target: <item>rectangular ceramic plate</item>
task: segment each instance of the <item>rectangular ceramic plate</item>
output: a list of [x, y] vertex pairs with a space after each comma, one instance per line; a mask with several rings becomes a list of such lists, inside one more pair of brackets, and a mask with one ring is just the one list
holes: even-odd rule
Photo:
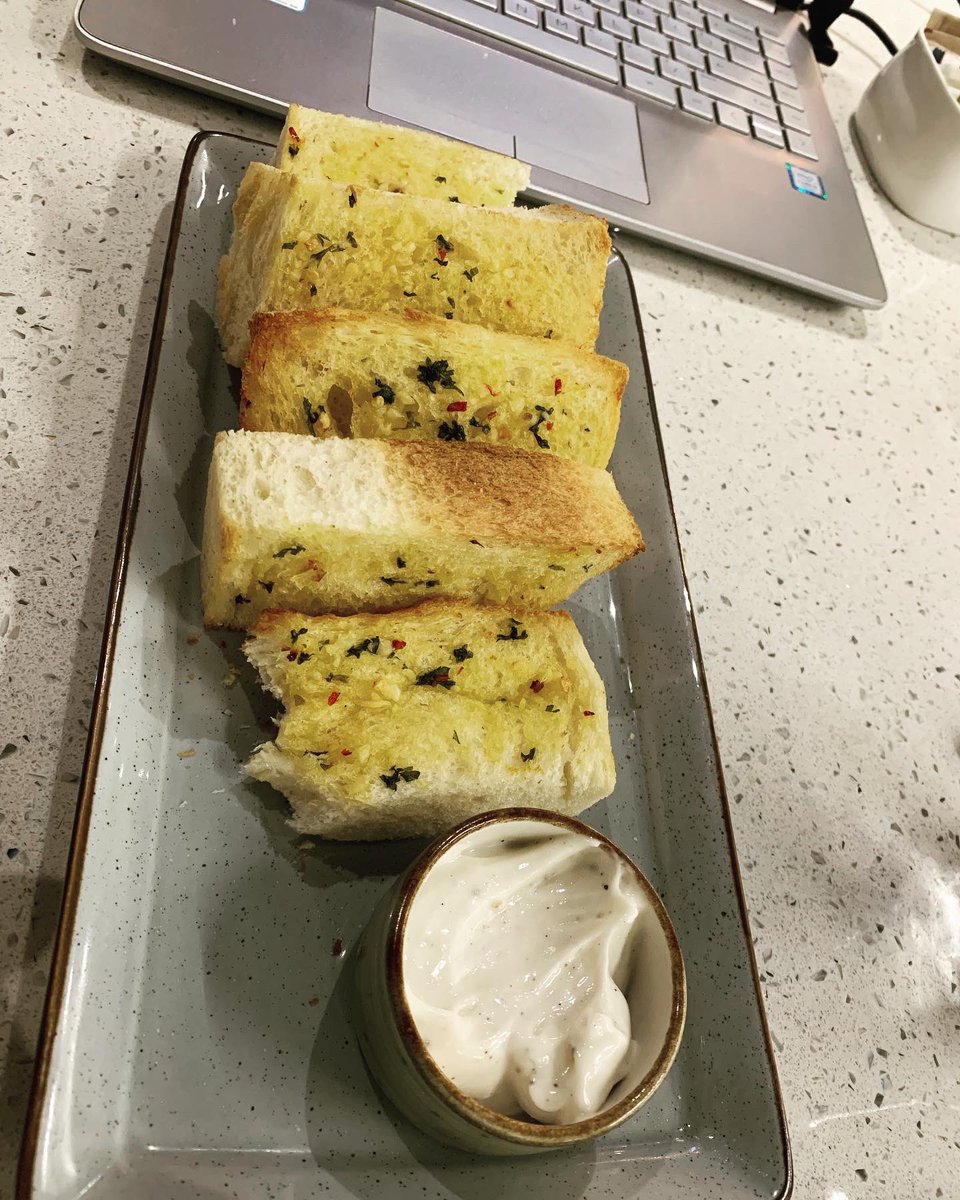
[[533, 1160], [490, 1162], [447, 1150], [417, 1132], [381, 1100], [361, 1061], [350, 1024], [347, 960], [331, 953], [336, 938], [350, 951], [377, 898], [420, 847], [416, 844], [297, 847], [280, 796], [243, 778], [238, 764], [261, 739], [267, 703], [239, 654], [239, 638], [202, 632], [197, 563], [205, 482], [214, 433], [235, 424], [235, 406], [214, 328], [216, 268], [230, 237], [232, 199], [248, 160], [270, 154], [264, 145], [220, 134], [200, 134], [190, 145], [178, 194], [133, 455], [65, 900], [21, 1165], [19, 1197], [171, 1200], [206, 1197], [519, 1198], [526, 1200], [784, 1197], [792, 1186], [787, 1136], [756, 975], [698, 645], [680, 555], [635, 299], [623, 260], [614, 255], [608, 273], [599, 350], [627, 362], [631, 373], [612, 470], [649, 543], [645, 554], [580, 590], [570, 606], [607, 688], [619, 781], [614, 795], [585, 815], [634, 857], [663, 896], [675, 922], [688, 972], [689, 1008], [682, 1050], [666, 1082], [638, 1117], [596, 1144]]

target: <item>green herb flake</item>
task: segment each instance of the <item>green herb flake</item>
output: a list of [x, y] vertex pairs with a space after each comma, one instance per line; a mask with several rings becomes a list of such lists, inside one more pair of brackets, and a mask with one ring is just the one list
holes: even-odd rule
[[346, 652], [346, 656], [359, 659], [363, 653], [369, 653], [376, 656], [379, 652], [380, 644], [380, 640], [379, 636], [375, 636], [366, 639], [351, 647]]
[[420, 771], [408, 766], [404, 767], [393, 766], [390, 773], [382, 775], [380, 777], [385, 786], [392, 791], [396, 791], [400, 781], [412, 782], [420, 777]]
[[258, 580], [259, 585], [269, 594], [271, 593], [274, 587], [274, 583], [271, 581]]
[[305, 547], [301, 544], [297, 544], [289, 547], [285, 547], [281, 549], [273, 555], [273, 559], [281, 559], [289, 555], [297, 555], [305, 551]]
[[443, 665], [434, 668], [420, 675], [416, 679], [416, 685], [423, 686], [438, 686], [449, 689], [455, 686], [454, 681], [449, 678], [449, 666]]
[[306, 421], [311, 433], [315, 433], [315, 426], [319, 419], [320, 415], [325, 412], [325, 407], [319, 404], [316, 409], [312, 407], [308, 398], [304, 397], [302, 400], [302, 405]]
[[394, 404], [395, 398], [395, 392], [387, 383], [378, 377], [375, 377], [375, 383], [376, 387], [372, 394], [373, 397], [381, 397], [386, 405]]
[[469, 420], [468, 424], [472, 427], [478, 428], [483, 434], [489, 434], [491, 430], [491, 426], [487, 423], [479, 421], [474, 415]]
[[403, 295], [408, 298], [412, 298], [416, 297], [416, 291], [408, 291], [404, 290]]
[[353, 189], [348, 192], [348, 203], [351, 208], [355, 206], [357, 202], [357, 198]]
[[434, 180], [439, 183], [443, 183], [447, 182], [446, 176], [441, 175], [437, 175]]
[[472, 653], [466, 645], [461, 645], [453, 650], [453, 657], [459, 664], [466, 660], [474, 657], [473, 652]]
[[459, 424], [456, 420], [449, 422], [441, 422], [439, 426], [437, 435], [440, 440], [453, 442], [458, 441], [466, 441], [466, 432], [463, 426]]
[[461, 743], [460, 739], [456, 730], [454, 730], [452, 736], [453, 739], [459, 746]]
[[311, 258], [318, 262], [322, 261], [325, 256], [329, 253], [343, 252], [345, 248], [341, 243], [337, 243], [325, 246], [318, 251], [312, 254]]
[[479, 267], [475, 266], [463, 271], [462, 274], [471, 284], [479, 271]]
[[236, 594], [234, 601], [235, 605], [239, 606], [245, 604], [250, 604], [250, 599], [240, 594]]
[[297, 642], [300, 636], [305, 635], [309, 630], [305, 627], [301, 627], [298, 629], [291, 629], [290, 634], [290, 639], [293, 644]]
[[504, 634], [497, 634], [496, 641], [502, 641], [525, 640], [528, 636], [527, 632], [516, 619], [511, 617], [509, 620], [510, 627], [508, 632]]
[[314, 656], [312, 654], [304, 651], [301, 651], [297, 657], [296, 661], [298, 664], [302, 664], [310, 659]]
[[311, 283], [309, 286], [310, 295], [314, 298], [317, 294], [317, 286]]
[[288, 147], [288, 153], [290, 157], [296, 157], [299, 152], [300, 147], [292, 145]]
[[450, 196], [448, 198], [449, 202], [456, 203], [460, 203], [460, 200], [458, 196]]
[[416, 369], [418, 381], [428, 388], [431, 394], [436, 394], [437, 385], [446, 390], [455, 390], [460, 396], [464, 394], [455, 381], [454, 370], [446, 359], [433, 360], [428, 356]]
[[536, 754], [536, 747], [532, 747], [529, 751], [525, 752], [521, 751], [520, 756], [522, 761], [529, 762], [533, 760]]
[[404, 583], [405, 581], [396, 577], [387, 577], [381, 576], [380, 581], [390, 586]]
[[556, 564], [548, 564], [548, 569], [555, 571], [562, 572], [566, 570], [564, 566]]
[[439, 249], [445, 252], [453, 251], [454, 247], [442, 234], [438, 234], [435, 240]]
[[439, 580], [435, 579], [424, 579], [415, 581], [414, 586], [420, 586], [428, 588], [439, 586]]
[[358, 244], [356, 239], [352, 231], [348, 231], [346, 235], [346, 240], [353, 248], [357, 248]]
[[289, 241], [282, 243], [282, 250], [289, 250], [295, 248], [298, 242], [294, 241]]
[[560, 711], [558, 707], [554, 704], [550, 704], [546, 706], [545, 712], [556, 713]]

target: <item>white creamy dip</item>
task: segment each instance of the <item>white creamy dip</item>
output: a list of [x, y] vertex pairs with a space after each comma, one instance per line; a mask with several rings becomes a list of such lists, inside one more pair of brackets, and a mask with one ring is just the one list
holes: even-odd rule
[[631, 1013], [626, 996], [642, 915], [650, 906], [633, 873], [602, 842], [545, 822], [524, 821], [482, 827], [453, 846], [427, 873], [415, 895], [407, 921], [402, 961], [406, 996], [419, 1033], [437, 1066], [459, 1089], [500, 1113], [558, 1125], [584, 1119], [603, 1109], [612, 1090], [628, 1072], [638, 1049], [631, 1033]]

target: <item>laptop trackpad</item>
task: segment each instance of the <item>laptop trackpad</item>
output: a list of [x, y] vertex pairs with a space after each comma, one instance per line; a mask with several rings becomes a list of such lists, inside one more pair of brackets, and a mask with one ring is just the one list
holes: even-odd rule
[[376, 9], [368, 101], [371, 110], [518, 158], [534, 165], [642, 203], [649, 203], [635, 107], [628, 101], [386, 9]]

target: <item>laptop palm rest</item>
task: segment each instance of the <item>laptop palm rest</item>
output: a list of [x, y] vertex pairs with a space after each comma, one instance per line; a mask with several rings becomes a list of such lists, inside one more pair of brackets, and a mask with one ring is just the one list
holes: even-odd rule
[[517, 158], [531, 164], [642, 203], [649, 203], [635, 106], [628, 101], [386, 9], [376, 9], [367, 105], [374, 111]]

